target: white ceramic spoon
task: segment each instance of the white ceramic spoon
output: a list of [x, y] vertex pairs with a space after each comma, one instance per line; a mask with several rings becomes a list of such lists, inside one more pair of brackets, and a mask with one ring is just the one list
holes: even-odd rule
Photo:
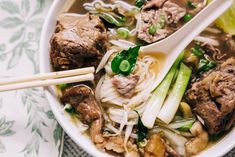
[[169, 70], [178, 56], [193, 39], [215, 20], [232, 5], [233, 1], [234, 0], [215, 0], [212, 2], [205, 8], [201, 11], [190, 21], [177, 31], [165, 39], [150, 45], [142, 47], [141, 49], [141, 53], [153, 54], [162, 53], [166, 54], [166, 60], [163, 67], [161, 69], [158, 74], [157, 78], [153, 87], [154, 88], [162, 81]]

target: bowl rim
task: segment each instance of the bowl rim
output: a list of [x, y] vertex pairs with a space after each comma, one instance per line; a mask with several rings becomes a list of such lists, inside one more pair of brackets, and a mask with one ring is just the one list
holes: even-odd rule
[[[91, 155], [99, 157], [106, 157], [104, 156], [111, 157], [108, 154], [100, 151], [96, 148], [95, 149], [94, 144], [87, 142], [89, 140], [84, 135], [79, 132], [74, 124], [72, 124], [71, 120], [67, 118], [66, 117], [65, 113], [61, 110], [61, 103], [57, 100], [57, 96], [54, 94], [54, 90], [53, 86], [49, 86], [51, 87], [44, 87], [44, 89], [45, 95], [49, 103], [51, 109], [56, 119], [62, 127], [67, 134], [71, 137], [73, 141], [77, 144], [84, 150]], [[39, 67], [40, 73], [44, 73], [49, 71], [47, 70], [50, 69], [49, 52], [49, 33], [51, 36], [52, 32], [49, 32], [55, 29], [54, 28], [56, 22], [56, 18], [60, 12], [63, 6], [66, 2], [66, 0], [54, 0], [49, 10], [44, 22], [40, 38], [39, 51]], [[226, 136], [217, 143], [211, 147], [210, 147], [203, 151], [198, 155], [196, 156], [201, 157], [207, 157], [208, 155], [219, 156], [225, 155], [228, 152], [235, 147], [235, 133], [235, 126]], [[72, 130], [75, 129], [76, 131]]]

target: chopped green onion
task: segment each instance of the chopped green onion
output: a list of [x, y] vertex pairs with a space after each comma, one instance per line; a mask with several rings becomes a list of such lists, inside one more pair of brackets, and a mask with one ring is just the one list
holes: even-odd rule
[[149, 28], [148, 30], [149, 34], [154, 35], [155, 34], [157, 30], [161, 28], [160, 24], [152, 24]]
[[184, 132], [186, 132], [190, 130], [193, 124], [193, 123], [194, 122], [190, 123], [187, 125], [181, 127], [176, 130], [178, 130]]
[[183, 18], [184, 22], [188, 22], [193, 18], [192, 14], [188, 13], [186, 13]]
[[135, 0], [135, 7], [136, 5], [139, 9], [140, 8], [145, 4], [145, 0]]
[[129, 34], [129, 30], [125, 28], [120, 28], [116, 30], [117, 33], [120, 38], [124, 38], [124, 39], [128, 38]]
[[200, 47], [202, 46], [196, 45], [191, 49], [193, 54], [198, 57], [203, 57], [204, 53], [202, 52], [204, 52], [202, 48]]
[[195, 3], [190, 0], [187, 2], [187, 6], [190, 8], [195, 9], [197, 7]]
[[99, 17], [103, 18], [103, 19], [111, 24], [113, 24], [119, 27], [123, 26], [126, 20], [126, 18], [122, 16], [115, 15], [115, 16], [105, 12], [101, 12], [97, 14]]
[[199, 63], [198, 69], [197, 70], [197, 74], [199, 74], [203, 72], [205, 72], [215, 67], [216, 65], [217, 64], [213, 61], [210, 61], [205, 59], [201, 59]]
[[66, 84], [60, 84], [56, 86], [61, 90], [65, 89], [68, 85]]
[[[117, 54], [114, 58], [111, 63], [111, 68], [113, 72], [117, 74], [128, 75], [132, 72], [135, 66], [137, 59], [140, 47], [141, 46], [137, 46], [135, 47], [127, 49], [129, 50], [124, 50]], [[124, 60], [128, 61], [128, 62], [130, 66], [126, 72], [124, 72], [127, 69], [123, 69], [125, 70], [123, 71], [120, 69], [120, 65]], [[124, 66], [126, 66], [125, 64], [127, 63], [123, 62]], [[122, 66], [121, 68], [123, 68]]]
[[119, 67], [120, 71], [124, 72], [125, 73], [129, 71], [131, 67], [130, 63], [126, 60], [124, 60], [120, 63]]
[[137, 146], [140, 148], [142, 148], [146, 146], [148, 142], [145, 138], [144, 140], [143, 140], [139, 142], [137, 142]]

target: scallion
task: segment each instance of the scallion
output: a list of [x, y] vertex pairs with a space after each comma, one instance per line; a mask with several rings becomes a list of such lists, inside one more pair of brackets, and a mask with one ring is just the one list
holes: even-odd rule
[[183, 18], [184, 22], [188, 22], [193, 18], [192, 14], [188, 13], [186, 13]]
[[117, 33], [120, 38], [127, 39], [129, 36], [129, 30], [125, 28], [120, 28], [116, 30]]
[[67, 84], [60, 84], [56, 86], [61, 90], [65, 89], [67, 86]]
[[204, 53], [204, 50], [200, 47], [202, 46], [196, 45], [191, 49], [191, 50], [194, 55], [198, 57], [203, 57]]
[[155, 34], [157, 30], [161, 28], [160, 24], [152, 24], [149, 28], [148, 30], [149, 34], [154, 35]]
[[129, 71], [131, 67], [130, 63], [126, 60], [124, 60], [120, 63], [119, 67], [120, 71], [124, 72], [125, 73]]
[[188, 85], [189, 79], [190, 81], [191, 72], [192, 72], [190, 68], [185, 65], [186, 64], [181, 63], [178, 75], [175, 83], [173, 87], [165, 101], [161, 110], [159, 113], [158, 118], [160, 119], [167, 124], [168, 124], [171, 122], [175, 115], [180, 104], [181, 100], [184, 95], [186, 89]]

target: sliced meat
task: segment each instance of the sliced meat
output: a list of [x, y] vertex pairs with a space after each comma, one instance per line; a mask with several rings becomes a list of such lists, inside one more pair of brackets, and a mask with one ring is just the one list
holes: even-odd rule
[[63, 103], [67, 103], [74, 107], [76, 111], [80, 114], [81, 121], [86, 124], [90, 125], [90, 134], [91, 138], [94, 143], [99, 143], [103, 142], [102, 131], [103, 121], [102, 110], [101, 108], [96, 101], [92, 90], [88, 87], [84, 85], [79, 85], [70, 88], [63, 91], [63, 95], [61, 99]]
[[147, 10], [145, 9], [156, 8], [161, 8], [166, 0], [152, 0], [150, 1], [145, 5], [143, 9], [144, 9]]
[[134, 90], [139, 80], [139, 76], [137, 75], [130, 75], [126, 77], [119, 75], [115, 75], [112, 80], [112, 83], [116, 89], [119, 94], [124, 97], [129, 98], [130, 98], [134, 95], [135, 91], [136, 90]]
[[[124, 140], [125, 139], [121, 136], [115, 136], [111, 137], [106, 137], [103, 143], [97, 144], [97, 147], [102, 150], [107, 151], [112, 151], [119, 154], [124, 153], [125, 153]], [[130, 141], [130, 139], [127, 143], [126, 147], [129, 153], [130, 152], [138, 152], [137, 146]]]
[[228, 46], [230, 50], [231, 51], [235, 52], [235, 37], [231, 35], [227, 34], [225, 38], [226, 44]]
[[[139, 24], [137, 37], [142, 40], [146, 41], [148, 43], [152, 43], [167, 37], [169, 35], [175, 31], [179, 28], [178, 24], [180, 19], [186, 14], [186, 9], [182, 8], [178, 5], [174, 3], [169, 0], [154, 0], [149, 2], [148, 2], [142, 10], [139, 16], [138, 21]], [[153, 32], [150, 33], [149, 30], [154, 24], [156, 28], [157, 28], [155, 33]]]
[[107, 45], [107, 41], [108, 37], [105, 26], [101, 20], [98, 16], [86, 14], [82, 16], [68, 15], [63, 15], [58, 19], [55, 32], [52, 36], [50, 41], [51, 47], [51, 60], [53, 67], [57, 70], [61, 70], [77, 68], [88, 66], [98, 66], [99, 62], [106, 51]]
[[180, 19], [184, 16], [186, 12], [185, 8], [178, 7], [180, 6], [170, 1], [166, 1], [164, 4], [162, 9], [164, 10], [162, 11], [165, 11], [168, 17], [168, 22], [171, 23], [175, 23], [175, 24], [179, 22]]
[[216, 69], [207, 73], [202, 76], [201, 80], [197, 81], [198, 82], [193, 83], [192, 87], [187, 92], [186, 97], [189, 103], [193, 105], [195, 113], [204, 120], [205, 125], [210, 134], [217, 134], [223, 131], [227, 131], [229, 129], [233, 126], [235, 121], [234, 117], [235, 109], [235, 58], [230, 58]]

